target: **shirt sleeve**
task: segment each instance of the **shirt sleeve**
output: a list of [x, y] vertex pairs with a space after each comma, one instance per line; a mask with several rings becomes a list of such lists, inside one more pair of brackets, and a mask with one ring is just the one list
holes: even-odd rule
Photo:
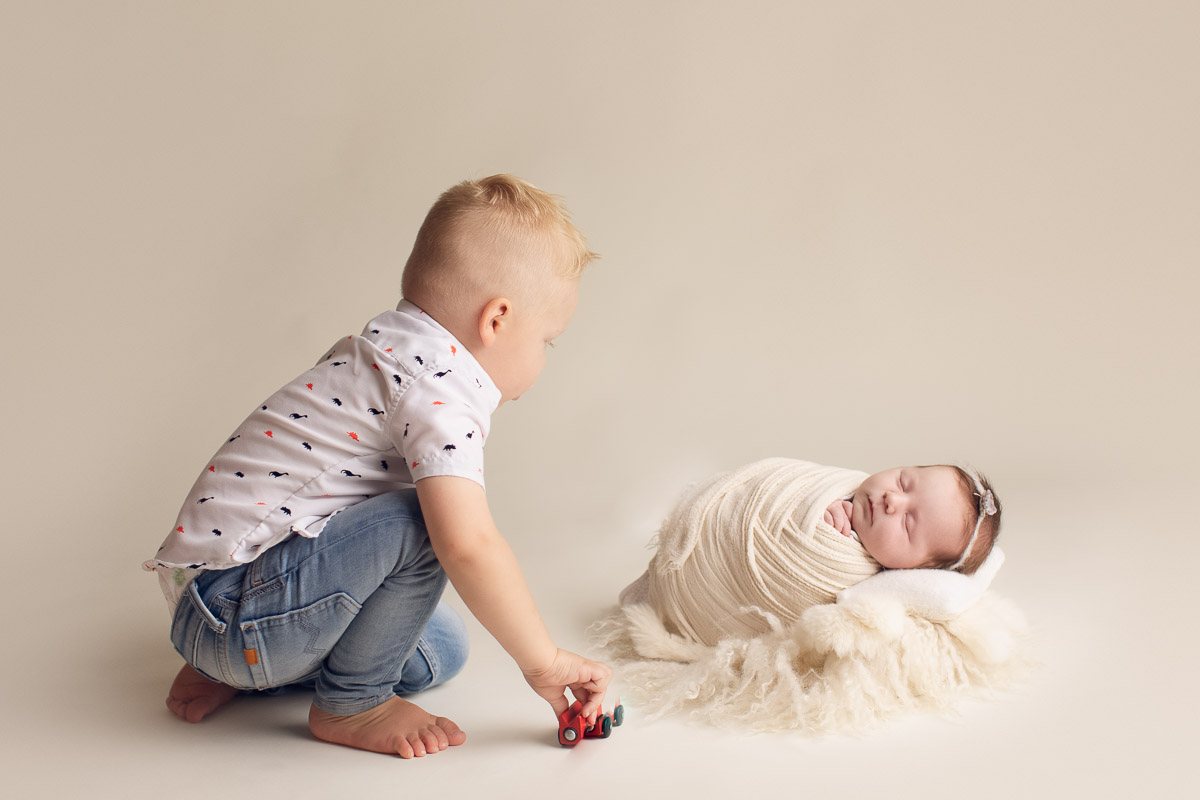
[[474, 383], [457, 375], [453, 370], [430, 370], [413, 379], [412, 384], [404, 390], [390, 419], [390, 434], [398, 452], [403, 454], [414, 482], [429, 477], [448, 475], [469, 478], [484, 486], [483, 453], [490, 415], [482, 408], [483, 402]]

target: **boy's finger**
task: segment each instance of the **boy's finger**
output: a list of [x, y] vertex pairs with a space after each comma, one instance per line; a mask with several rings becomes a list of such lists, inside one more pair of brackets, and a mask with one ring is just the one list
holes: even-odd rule
[[556, 716], [560, 715], [568, 709], [571, 705], [564, 694], [561, 693], [556, 696], [545, 698], [551, 706]]

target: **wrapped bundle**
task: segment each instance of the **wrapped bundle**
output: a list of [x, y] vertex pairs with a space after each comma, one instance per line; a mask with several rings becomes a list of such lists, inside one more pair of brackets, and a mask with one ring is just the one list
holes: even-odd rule
[[709, 646], [726, 637], [746, 638], [795, 621], [810, 606], [834, 602], [839, 592], [882, 569], [855, 538], [844, 536], [822, 520], [829, 504], [852, 493], [867, 477], [866, 473], [775, 457], [718, 475], [692, 488], [682, 497], [660, 531], [656, 552], [645, 577], [650, 601], [667, 630]]

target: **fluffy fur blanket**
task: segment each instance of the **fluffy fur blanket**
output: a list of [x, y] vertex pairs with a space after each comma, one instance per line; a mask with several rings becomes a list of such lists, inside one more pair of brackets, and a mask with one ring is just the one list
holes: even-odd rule
[[752, 638], [730, 638], [710, 647], [667, 632], [648, 603], [629, 605], [592, 627], [593, 636], [618, 665], [621, 682], [635, 704], [653, 717], [682, 712], [701, 722], [756, 731], [853, 732], [869, 728], [902, 712], [915, 709], [949, 710], [961, 699], [1011, 687], [1026, 676], [1031, 665], [1025, 651], [1026, 621], [1014, 605], [990, 592], [953, 620], [934, 621], [910, 613], [899, 600], [877, 595], [858, 595], [848, 601], [809, 607], [795, 624]]

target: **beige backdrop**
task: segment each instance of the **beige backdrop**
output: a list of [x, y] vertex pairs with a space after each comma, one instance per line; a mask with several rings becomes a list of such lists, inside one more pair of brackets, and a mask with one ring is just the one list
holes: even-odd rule
[[[1174, 794], [1192, 775], [1196, 735], [1196, 446], [1200, 142], [1196, 4], [1185, 2], [422, 2], [4, 2], [0, 4], [0, 249], [4, 273], [6, 558], [3, 756], [5, 780], [30, 796], [211, 797], [213, 780], [230, 790], [341, 798], [415, 789], [519, 797], [649, 792], [719, 798], [751, 790], [925, 797]], [[194, 728], [172, 719], [160, 704], [176, 666], [154, 578], [141, 572], [206, 458], [254, 404], [397, 298], [401, 267], [426, 207], [452, 182], [505, 170], [564, 196], [602, 259], [588, 271], [578, 315], [534, 393], [497, 413], [489, 449], [490, 499], [561, 644], [585, 648], [584, 630], [646, 562], [645, 544], [676, 493], [692, 479], [768, 455], [788, 455], [872, 471], [899, 463], [966, 460], [990, 473], [1007, 508], [1003, 540], [1010, 558], [995, 587], [1026, 609], [1044, 668], [1027, 690], [949, 718], [912, 717], [863, 738], [742, 737], [672, 722], [626, 725], [611, 740], [560, 753], [549, 713], [478, 624], [468, 671], [424, 704], [461, 722], [468, 746], [412, 765], [311, 742], [303, 726], [307, 697], [244, 701]]]

